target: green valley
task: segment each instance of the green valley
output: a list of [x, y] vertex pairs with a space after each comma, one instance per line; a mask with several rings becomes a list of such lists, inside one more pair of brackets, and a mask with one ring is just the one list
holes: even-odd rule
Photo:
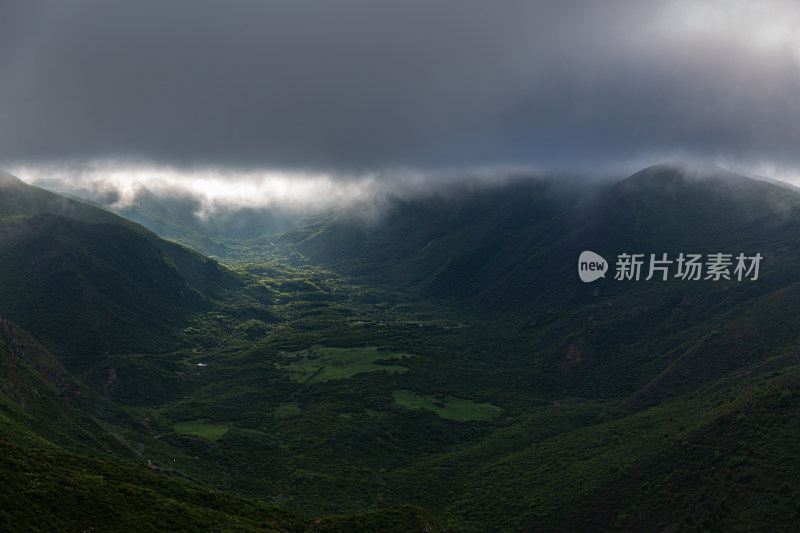
[[[303, 531], [570, 531], [791, 530], [800, 515], [796, 439], [800, 392], [800, 289], [799, 192], [719, 170], [697, 177], [669, 164], [648, 168], [587, 198], [565, 198], [551, 182], [521, 180], [493, 188], [454, 191], [451, 196], [397, 199], [383, 219], [369, 223], [333, 209], [257, 235], [220, 231], [206, 236], [216, 252], [211, 259], [102, 209], [3, 177], [0, 207], [0, 309], [5, 333], [0, 344], [0, 440], [7, 482], [0, 519], [37, 528], [147, 530], [141, 519], [158, 520], [162, 530]], [[614, 280], [614, 272], [588, 285], [576, 276], [577, 257], [589, 249], [612, 261], [620, 253], [760, 253], [763, 257], [758, 280], [665, 279]], [[186, 245], [198, 242], [201, 226], [186, 228], [191, 218], [168, 218], [148, 196], [141, 220]], [[91, 500], [98, 512], [82, 512]]]

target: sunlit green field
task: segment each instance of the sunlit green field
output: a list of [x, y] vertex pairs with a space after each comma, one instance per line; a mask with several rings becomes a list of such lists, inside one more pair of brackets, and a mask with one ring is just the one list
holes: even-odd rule
[[403, 359], [415, 356], [411, 354], [379, 350], [376, 346], [339, 348], [316, 345], [308, 349], [284, 354], [284, 359], [290, 362], [277, 366], [288, 373], [293, 381], [312, 383], [336, 379], [348, 378], [360, 373], [377, 371], [406, 372], [408, 368], [394, 364], [379, 364], [378, 361], [390, 359]]
[[488, 420], [502, 413], [503, 409], [489, 403], [477, 403], [471, 400], [441, 395], [421, 395], [412, 391], [402, 390], [394, 390], [393, 396], [396, 403], [405, 407], [415, 409], [427, 409], [433, 411], [443, 418], [457, 421]]
[[198, 436], [208, 440], [215, 441], [221, 438], [229, 429], [229, 424], [223, 423], [213, 423], [203, 419], [195, 419], [197, 420], [185, 421], [176, 423], [173, 427], [176, 433]]

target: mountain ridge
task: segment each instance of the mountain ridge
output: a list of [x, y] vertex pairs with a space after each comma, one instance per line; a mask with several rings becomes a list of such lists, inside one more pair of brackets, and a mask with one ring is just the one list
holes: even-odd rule
[[61, 356], [70, 355], [82, 357], [116, 351], [159, 351], [176, 348], [179, 331], [187, 326], [190, 316], [209, 307], [213, 301], [244, 286], [237, 275], [194, 251], [162, 239], [148, 230], [107, 211], [31, 186], [6, 173], [0, 185], [0, 305], [9, 317], [22, 323]]
[[[399, 201], [380, 224], [359, 227], [334, 210], [280, 235], [238, 241], [240, 262], [230, 261], [241, 284], [222, 303], [200, 291], [210, 306], [179, 333], [193, 342], [169, 352], [111, 353], [81, 368], [80, 377], [108, 402], [130, 418], [120, 436], [141, 447], [155, 463], [222, 491], [280, 502], [306, 517], [411, 503], [466, 531], [525, 531], [533, 524], [551, 530], [592, 531], [792, 529], [800, 512], [795, 500], [800, 472], [795, 450], [800, 374], [796, 332], [800, 326], [800, 193], [716, 169], [704, 176], [670, 164], [648, 167], [582, 201], [557, 202], [544, 182], [517, 183], [505, 189], [471, 191], [468, 198]], [[164, 249], [122, 229], [42, 213], [10, 216], [0, 239], [24, 239], [2, 260], [76, 271], [88, 286], [131, 286], [154, 298], [180, 296], [181, 268]], [[650, 255], [699, 253], [705, 265], [709, 253], [762, 255], [758, 279], [681, 279], [671, 262], [667, 278], [646, 279]], [[577, 275], [579, 253], [592, 249], [610, 262], [606, 277], [586, 284]], [[643, 254], [640, 279], [615, 279], [614, 261], [623, 253]], [[146, 316], [128, 315], [141, 334], [155, 329]], [[363, 517], [345, 522], [356, 531]], [[130, 266], [129, 278], [113, 276]]]

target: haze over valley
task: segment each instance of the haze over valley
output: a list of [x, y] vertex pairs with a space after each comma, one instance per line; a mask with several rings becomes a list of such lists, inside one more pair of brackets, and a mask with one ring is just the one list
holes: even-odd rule
[[800, 408], [800, 179], [799, 10], [793, 2], [491, 2], [150, 2], [43, 1], [0, 6], [0, 473], [0, 529], [12, 531], [794, 531], [798, 520]]

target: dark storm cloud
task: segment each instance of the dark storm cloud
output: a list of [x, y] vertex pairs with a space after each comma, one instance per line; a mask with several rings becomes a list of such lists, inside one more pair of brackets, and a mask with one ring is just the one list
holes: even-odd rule
[[574, 169], [663, 155], [730, 158], [794, 165], [800, 140], [800, 40], [794, 36], [799, 12], [790, 2], [761, 2], [758, 8], [734, 2], [456, 1], [149, 1], [121, 2], [60, 0], [45, 2], [4, 2], [0, 8], [0, 164], [59, 160], [138, 159], [177, 166], [296, 168], [352, 172], [398, 167], [427, 168], [517, 165]]

